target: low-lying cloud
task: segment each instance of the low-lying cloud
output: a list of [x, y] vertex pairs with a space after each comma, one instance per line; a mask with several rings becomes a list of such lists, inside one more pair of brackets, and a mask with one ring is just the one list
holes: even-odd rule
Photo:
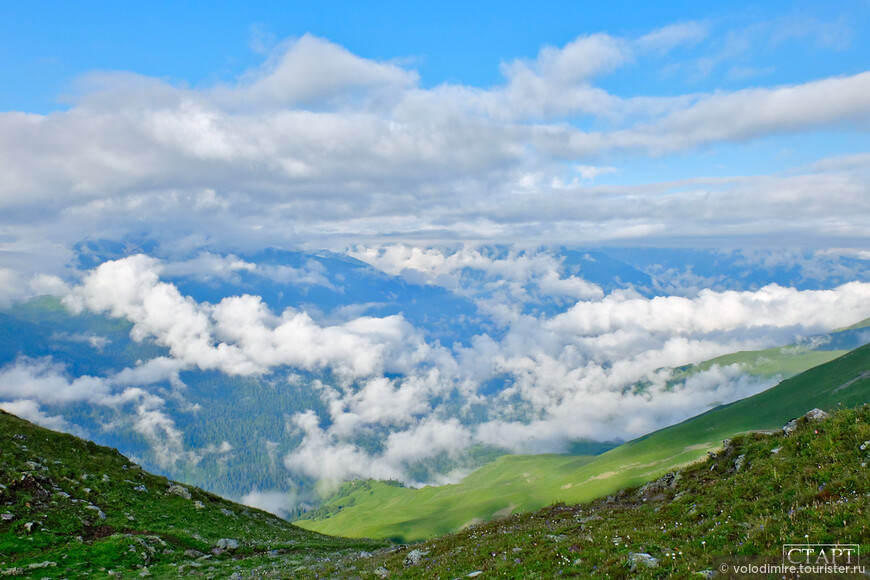
[[[275, 314], [256, 295], [230, 296], [215, 304], [198, 302], [161, 279], [162, 262], [142, 255], [107, 262], [88, 273], [63, 301], [76, 312], [85, 309], [132, 321], [131, 337], [168, 347], [170, 355], [119, 373], [109, 380], [87, 377], [66, 379], [47, 362], [24, 362], [0, 373], [0, 394], [8, 398], [48, 401], [108, 401], [123, 397], [145, 397], [132, 385], [178, 379], [178, 370], [195, 368], [263, 378], [293, 369], [330, 373], [337, 381], [314, 380], [307, 385], [321, 399], [326, 415], [301, 410], [287, 425], [302, 441], [283, 461], [288, 469], [302, 476], [340, 480], [359, 476], [407, 480], [410, 467], [440, 454], [459, 454], [473, 444], [497, 445], [519, 452], [560, 450], [572, 438], [627, 439], [686, 418], [712, 406], [756, 393], [776, 381], [746, 376], [738, 366], [712, 368], [674, 386], [670, 368], [737, 351], [766, 348], [842, 327], [870, 316], [870, 283], [851, 282], [829, 290], [799, 290], [770, 284], [754, 291], [700, 291], [690, 296], [644, 297], [629, 289], [603, 294], [598, 287], [572, 276], [562, 276], [553, 257], [534, 254], [493, 258], [467, 248], [447, 257], [439, 252], [404, 248], [372, 253], [360, 248], [355, 253], [398, 274], [412, 273], [470, 294], [490, 317], [499, 317], [499, 334], [481, 332], [466, 343], [449, 346], [428, 342], [423, 332], [399, 316], [350, 318], [338, 325], [322, 325], [303, 311], [291, 308]], [[584, 297], [554, 314], [531, 314], [509, 302], [529, 289], [553, 284], [576, 284]], [[156, 406], [137, 423], [143, 435], [160, 430], [170, 444], [179, 437]], [[499, 280], [517, 283], [514, 293], [479, 292]], [[467, 267], [485, 272], [477, 287], [466, 285], [461, 274]], [[112, 384], [126, 383], [128, 395], [111, 393]], [[507, 315], [491, 306], [503, 299]], [[361, 447], [360, 435], [371, 443]]]

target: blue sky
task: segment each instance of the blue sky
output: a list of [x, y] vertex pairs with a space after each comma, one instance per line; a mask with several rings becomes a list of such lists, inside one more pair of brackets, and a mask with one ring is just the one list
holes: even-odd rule
[[786, 246], [864, 251], [870, 243], [868, 204], [870, 138], [870, 2], [627, 2], [444, 2], [420, 7], [405, 2], [357, 3], [131, 3], [75, 2], [3, 3], [0, 19], [0, 267], [11, 267], [8, 256], [57, 256], [81, 239], [145, 237], [187, 248], [251, 249], [264, 246], [334, 248], [399, 241], [417, 244], [522, 242], [571, 245]]
[[[587, 2], [441, 2], [427, 6], [404, 2], [256, 2], [135, 2], [123, 3], [50, 1], [35, 3], [5, 3], [0, 9], [0, 80], [0, 110], [43, 112], [65, 107], [61, 96], [71, 90], [78, 75], [95, 70], [122, 70], [202, 86], [232, 79], [263, 60], [260, 51], [283, 39], [310, 33], [330, 40], [365, 58], [405, 60], [420, 73], [424, 87], [452, 81], [482, 87], [501, 83], [498, 63], [518, 57], [533, 58], [542, 45], [563, 45], [581, 34], [604, 32], [616, 35], [640, 36], [656, 28], [684, 21], [703, 21], [713, 32], [698, 54], [711, 49], [726, 52], [727, 44], [743, 34], [750, 43], [732, 65], [761, 69], [766, 83], [794, 83], [826, 75], [856, 73], [866, 69], [870, 7], [867, 2], [679, 2], [657, 3], [619, 0], [603, 6]], [[669, 94], [692, 85], [698, 90], [750, 86], [752, 76], [728, 75], [727, 69], [687, 78], [675, 74], [667, 83], [658, 82], [642, 68], [630, 68], [608, 80], [607, 86], [638, 94]]]

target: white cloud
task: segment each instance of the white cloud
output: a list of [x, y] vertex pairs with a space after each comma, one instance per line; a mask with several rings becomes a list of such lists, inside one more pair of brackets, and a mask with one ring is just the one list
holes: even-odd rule
[[[834, 204], [801, 220], [779, 220], [775, 190], [756, 191], [752, 204], [730, 204], [728, 220], [706, 219], [708, 198], [726, 200], [731, 192], [670, 192], [681, 217], [675, 219], [656, 194], [666, 185], [635, 186], [625, 204], [626, 189], [596, 189], [583, 182], [611, 169], [601, 157], [619, 153], [621, 175], [631, 175], [633, 158], [681, 153], [689, 155], [722, 143], [762, 142], [768, 137], [866, 126], [870, 109], [866, 98], [870, 73], [861, 72], [780, 86], [666, 96], [616, 95], [595, 84], [598, 78], [621, 67], [641, 66], [660, 52], [701, 41], [709, 32], [704, 24], [691, 22], [667, 26], [636, 39], [597, 34], [579, 36], [560, 47], [544, 46], [534, 59], [514, 59], [503, 65], [505, 84], [487, 89], [451, 84], [422, 88], [415, 72], [397, 64], [362, 58], [333, 43], [307, 35], [281, 45], [265, 64], [231, 85], [200, 89], [176, 87], [157, 79], [119, 73], [90, 75], [68, 111], [42, 115], [13, 112], [0, 114], [0, 207], [8, 245], [41, 243], [42, 258], [89, 235], [122, 236], [148, 222], [155, 235], [170, 244], [195, 230], [209, 248], [303, 243], [326, 244], [390, 239], [540, 241], [544, 238], [561, 243], [613, 239], [693, 236], [703, 239], [781, 238], [782, 232], [818, 239], [847, 236], [867, 219], [866, 211], [842, 214]], [[843, 168], [811, 169], [817, 181], [827, 175], [843, 180]], [[868, 176], [853, 171], [845, 179], [865, 191]], [[830, 218], [845, 222], [846, 228], [831, 227]]]
[[309, 370], [331, 368], [341, 376], [348, 378], [366, 377], [385, 372], [407, 372], [435, 354], [438, 349], [425, 343], [421, 335], [399, 315], [377, 318], [363, 316], [337, 325], [321, 327], [307, 313], [289, 308], [279, 315], [272, 313], [259, 297], [248, 295], [227, 297], [217, 304], [198, 303], [180, 293], [174, 285], [159, 280], [162, 265], [153, 258], [141, 254], [114, 261], [106, 262], [85, 276], [81, 284], [64, 298], [64, 303], [76, 313], [86, 309], [128, 319], [134, 324], [130, 335], [137, 341], [152, 339], [169, 348], [172, 356], [186, 365], [196, 366], [203, 370], [216, 369], [229, 374], [254, 375], [268, 372], [272, 367], [288, 365]]
[[653, 31], [643, 36], [636, 41], [638, 50], [649, 51], [666, 52], [682, 45], [693, 45], [707, 38], [709, 34], [709, 28], [705, 23], [694, 21], [689, 21], [666, 26]]
[[296, 495], [293, 491], [262, 491], [255, 489], [241, 497], [240, 503], [266, 511], [285, 519], [296, 507], [299, 501]]
[[54, 430], [73, 434], [83, 436], [83, 433], [81, 429], [69, 423], [61, 416], [57, 415], [51, 416], [42, 411], [39, 404], [36, 401], [28, 399], [20, 399], [6, 402], [0, 401], [0, 408], [7, 412], [46, 428]]

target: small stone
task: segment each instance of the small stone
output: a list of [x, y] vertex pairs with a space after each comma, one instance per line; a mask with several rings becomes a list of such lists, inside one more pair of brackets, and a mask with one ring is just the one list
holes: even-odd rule
[[741, 453], [736, 459], [734, 463], [734, 470], [738, 472], [742, 470], [745, 460], [745, 455]]
[[777, 447], [771, 450], [771, 454], [778, 454], [782, 449], [782, 447]]
[[221, 508], [221, 510], [220, 510], [223, 515], [230, 517], [234, 517], [236, 515], [230, 510], [225, 508]]
[[24, 526], [25, 530], [29, 533], [31, 532], [33, 524], [33, 522], [28, 522], [24, 524]]
[[708, 569], [707, 570], [697, 571], [694, 574], [703, 578], [709, 580], [714, 578], [716, 574], [714, 570]]
[[379, 577], [382, 578], [387, 578], [389, 575], [389, 570], [382, 566], [374, 570], [374, 574]]
[[783, 434], [787, 436], [794, 432], [797, 429], [798, 419], [796, 418], [787, 422], [782, 428]]
[[201, 501], [197, 500], [195, 502], [194, 500], [194, 505], [195, 509], [204, 509], [205, 507], [204, 505]]
[[648, 568], [657, 568], [659, 564], [658, 559], [647, 553], [629, 553], [629, 559], [630, 569], [632, 572], [636, 571], [639, 566], [644, 566]]
[[361, 558], [371, 558], [373, 554], [370, 552], [364, 551], [360, 551], [358, 556]]
[[191, 495], [189, 491], [184, 487], [180, 485], [176, 484], [171, 484], [168, 489], [168, 493], [180, 496], [184, 499], [189, 500], [191, 499]]
[[804, 417], [809, 421], [820, 421], [828, 418], [831, 416], [826, 412], [818, 408], [814, 408], [805, 414]]
[[869, 447], [870, 449], [870, 441], [866, 441], [861, 445], [860, 445], [859, 449], [863, 451], [868, 449]]
[[406, 555], [403, 561], [405, 566], [410, 566], [418, 564], [423, 557], [429, 552], [418, 549], [414, 549]]
[[0, 521], [6, 522], [11, 521], [15, 518], [15, 515], [11, 513], [2, 513], [4, 514], [0, 514]]
[[145, 485], [141, 484], [133, 488], [133, 490], [138, 492], [147, 493], [147, 489]]
[[232, 551], [238, 549], [239, 545], [238, 540], [226, 538], [220, 538], [216, 544], [217, 547], [223, 550]]

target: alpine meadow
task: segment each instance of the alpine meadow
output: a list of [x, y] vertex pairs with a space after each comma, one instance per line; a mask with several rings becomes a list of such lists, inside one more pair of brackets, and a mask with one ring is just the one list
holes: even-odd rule
[[556, 0], [536, 3], [254, 2], [129, 4], [51, 1], [0, 5], [0, 576], [20, 578], [750, 578], [867, 577], [870, 546], [870, 6], [865, 0], [653, 4], [620, 0], [602, 6]]

